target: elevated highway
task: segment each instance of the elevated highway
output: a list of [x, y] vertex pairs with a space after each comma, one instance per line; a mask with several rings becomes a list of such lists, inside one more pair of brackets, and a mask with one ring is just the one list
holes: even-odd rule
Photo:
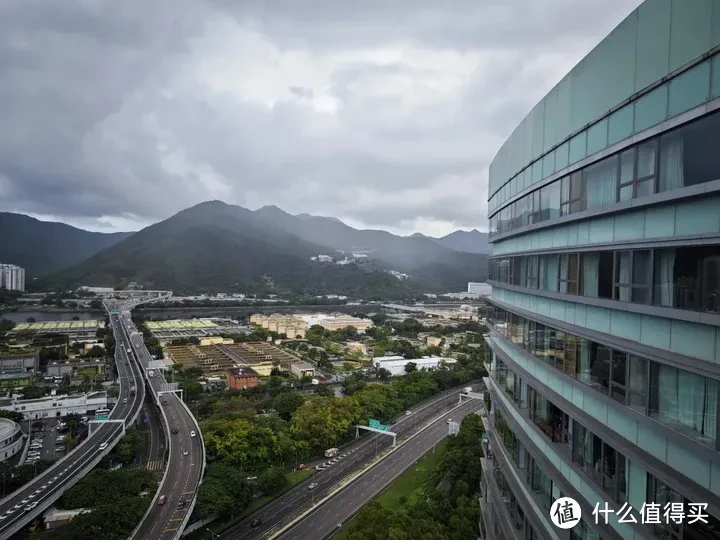
[[[0, 538], [7, 538], [21, 530], [24, 526], [37, 517], [98, 464], [112, 449], [124, 434], [126, 429], [136, 421], [144, 400], [145, 386], [141, 371], [128, 355], [129, 341], [123, 331], [117, 315], [111, 315], [110, 322], [116, 341], [115, 357], [120, 387], [118, 400], [109, 417], [109, 421], [93, 424], [87, 439], [51, 467], [33, 480], [0, 501]], [[131, 392], [132, 386], [136, 388], [135, 393]]]

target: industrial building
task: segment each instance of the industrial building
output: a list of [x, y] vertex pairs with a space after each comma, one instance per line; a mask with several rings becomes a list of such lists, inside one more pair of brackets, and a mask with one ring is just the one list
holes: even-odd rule
[[13, 373], [26, 373], [33, 374], [39, 371], [39, 355], [36, 353], [22, 353], [18, 354], [14, 354], [0, 355], [0, 374]]
[[[720, 437], [717, 430], [720, 395], [720, 54], [720, 1], [645, 0], [537, 104], [500, 149], [490, 166], [489, 183], [491, 316], [486, 340], [493, 352], [488, 386], [491, 398], [481, 500], [485, 538], [660, 539], [718, 539], [720, 528]], [[681, 507], [685, 515], [700, 507], [705, 521], [659, 519], [650, 525], [639, 518], [644, 505], [655, 503], [665, 512], [669, 502]], [[561, 496], [574, 498], [583, 515], [569, 531], [558, 529], [551, 520], [551, 506]], [[596, 505], [611, 510], [608, 522], [592, 515]], [[636, 519], [620, 522], [618, 515], [629, 504]]]
[[143, 324], [162, 345], [175, 339], [196, 337], [202, 339], [216, 336], [219, 334], [247, 333], [247, 328], [238, 324], [234, 321], [226, 319], [217, 319], [200, 318], [196, 319], [182, 319], [159, 321], [146, 321]]
[[261, 376], [269, 376], [273, 368], [277, 368], [283, 371], [289, 371], [291, 363], [298, 362], [298, 358], [269, 343], [264, 342], [224, 343], [209, 345], [166, 346], [165, 350], [166, 358], [175, 364], [181, 365], [185, 368], [194, 367], [200, 367], [205, 375], [217, 375], [235, 367], [250, 367]]
[[8, 290], [21, 291], [25, 291], [25, 269], [16, 265], [10, 264], [0, 264], [0, 288], [4, 288]]
[[23, 435], [20, 425], [10, 419], [0, 418], [0, 462], [5, 461], [21, 451], [23, 447]]
[[383, 368], [389, 371], [392, 376], [400, 376], [406, 374], [406, 365], [413, 362], [418, 370], [428, 370], [435, 369], [443, 365], [449, 365], [457, 362], [455, 359], [435, 356], [427, 356], [416, 359], [406, 359], [401, 356], [386, 356], [373, 358], [372, 363], [378, 369]]
[[85, 377], [100, 377], [104, 378], [106, 369], [106, 363], [104, 359], [98, 358], [94, 359], [79, 359], [49, 362], [44, 373], [48, 377], [62, 377], [65, 375], [70, 375], [71, 379], [81, 379]]
[[39, 334], [48, 334], [50, 333], [67, 335], [70, 342], [93, 342], [97, 341], [97, 329], [104, 328], [105, 324], [103, 320], [85, 320], [81, 321], [46, 321], [19, 323], [7, 334], [13, 336], [23, 332], [33, 332]]
[[59, 417], [74, 413], [82, 415], [94, 413], [95, 410], [107, 408], [108, 398], [106, 392], [95, 392], [86, 394], [64, 395], [51, 395], [36, 399], [21, 399], [16, 397], [4, 399], [0, 399], [0, 410], [14, 411], [23, 414], [25, 418], [33, 420], [48, 417]]

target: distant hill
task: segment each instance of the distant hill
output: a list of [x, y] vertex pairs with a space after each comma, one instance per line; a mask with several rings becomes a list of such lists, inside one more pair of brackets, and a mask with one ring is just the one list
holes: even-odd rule
[[488, 234], [474, 229], [470, 231], [465, 231], [459, 230], [440, 238], [434, 238], [435, 241], [448, 248], [458, 251], [479, 254], [486, 254], [490, 253], [490, 249], [488, 241]]
[[265, 206], [253, 212], [257, 219], [269, 225], [278, 227], [307, 241], [326, 246], [349, 253], [355, 250], [365, 252], [382, 266], [410, 274], [419, 282], [427, 287], [435, 287], [445, 291], [465, 290], [469, 281], [482, 281], [486, 278], [487, 258], [482, 252], [464, 252], [454, 247], [443, 245], [443, 239], [434, 239], [418, 234], [407, 237], [398, 236], [382, 230], [361, 230], [353, 228], [334, 218], [305, 215], [294, 216], [274, 206]]
[[171, 289], [177, 292], [205, 292], [261, 290], [313, 294], [332, 292], [360, 297], [401, 297], [420, 292], [418, 284], [399, 280], [372, 263], [342, 266], [311, 261], [309, 257], [322, 253], [332, 253], [331, 248], [306, 241], [280, 227], [257, 218], [256, 212], [214, 201], [197, 205], [138, 232], [128, 238], [74, 266], [49, 276], [40, 283], [45, 286], [73, 286], [83, 284], [102, 286], [124, 286], [132, 280], [150, 288]]
[[111, 234], [91, 232], [73, 227], [63, 223], [41, 221], [23, 214], [0, 212], [0, 262], [18, 265], [26, 269], [26, 280], [53, 272], [73, 265], [129, 237], [132, 233], [120, 232]]

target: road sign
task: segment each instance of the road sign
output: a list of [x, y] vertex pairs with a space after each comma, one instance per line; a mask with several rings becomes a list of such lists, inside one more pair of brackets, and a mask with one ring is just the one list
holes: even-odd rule
[[369, 420], [369, 424], [368, 424], [370, 428], [377, 429], [383, 431], [387, 431], [389, 430], [389, 426], [383, 424], [378, 421], [378, 420], [370, 418]]
[[109, 415], [106, 413], [102, 414], [96, 414], [95, 419], [97, 421], [106, 421], [109, 419]]

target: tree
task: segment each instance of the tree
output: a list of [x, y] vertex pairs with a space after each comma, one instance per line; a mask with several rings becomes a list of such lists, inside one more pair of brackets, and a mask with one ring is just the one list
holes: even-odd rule
[[331, 388], [326, 384], [320, 384], [315, 386], [315, 394], [319, 396], [328, 397], [334, 396], [334, 394]]
[[284, 420], [289, 420], [296, 409], [304, 403], [305, 399], [301, 394], [294, 392], [283, 392], [274, 397], [273, 403], [273, 407]]
[[24, 399], [37, 399], [44, 396], [46, 392], [44, 388], [35, 385], [31, 385], [24, 388], [20, 391]]
[[181, 383], [181, 388], [182, 388], [186, 398], [191, 400], [196, 398], [202, 395], [203, 391], [203, 387], [199, 382], [195, 381], [188, 381]]
[[11, 420], [17, 423], [21, 423], [24, 419], [23, 414], [15, 411], [0, 410], [0, 418], [6, 418]]
[[72, 319], [74, 321], [78, 321], [80, 320], [79, 316], [73, 316]]
[[411, 372], [417, 371], [417, 364], [413, 362], [408, 362], [405, 366], [405, 372], [408, 374], [413, 373]]
[[247, 506], [252, 499], [252, 488], [248, 483], [242, 471], [222, 463], [210, 463], [207, 468], [206, 476], [201, 485], [198, 495], [198, 513], [204, 517], [216, 513], [223, 515], [241, 511]]
[[259, 477], [258, 482], [264, 493], [271, 495], [273, 495], [283, 490], [289, 483], [284, 471], [279, 467], [271, 467], [262, 473]]
[[103, 309], [103, 305], [101, 301], [97, 299], [94, 299], [89, 302], [89, 308], [93, 310], [98, 310]]

